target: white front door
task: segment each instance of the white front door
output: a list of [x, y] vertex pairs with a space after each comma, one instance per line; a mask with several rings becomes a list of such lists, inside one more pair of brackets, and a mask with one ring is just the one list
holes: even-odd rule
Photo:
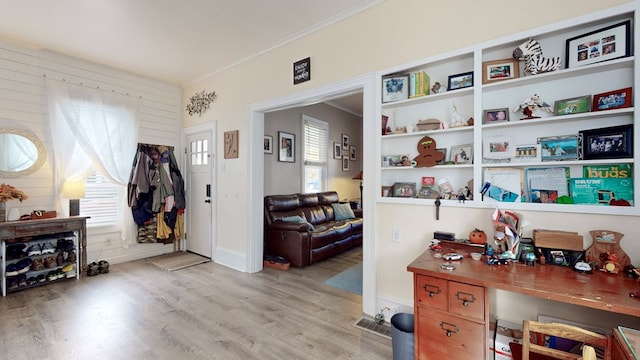
[[213, 151], [215, 147], [212, 141], [212, 131], [204, 131], [194, 134], [187, 135], [187, 168], [188, 174], [187, 187], [187, 233], [186, 250], [209, 258], [213, 258], [213, 237], [214, 229], [213, 204], [215, 200], [214, 196], [213, 171]]

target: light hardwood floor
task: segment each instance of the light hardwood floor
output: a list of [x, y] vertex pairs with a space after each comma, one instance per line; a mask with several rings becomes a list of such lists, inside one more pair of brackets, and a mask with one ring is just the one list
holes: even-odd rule
[[323, 284], [325, 280], [360, 261], [362, 249], [356, 249], [330, 260], [302, 269], [291, 268], [290, 272], [266, 268], [259, 274], [244, 274], [213, 263], [204, 264], [172, 272], [165, 271], [144, 260], [112, 265], [109, 273], [77, 280], [70, 280], [17, 292], [0, 299], [0, 358], [17, 360], [24, 359], [226, 359], [369, 359], [392, 359], [391, 341], [352, 326], [361, 315], [361, 297]]

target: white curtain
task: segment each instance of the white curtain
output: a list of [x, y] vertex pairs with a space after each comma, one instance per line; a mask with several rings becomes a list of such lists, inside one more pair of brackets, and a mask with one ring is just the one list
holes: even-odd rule
[[[55, 184], [58, 195], [56, 207], [59, 212], [64, 208], [64, 200], [62, 196], [62, 184], [66, 181], [83, 181], [88, 175], [98, 171], [115, 183], [121, 184], [125, 190], [131, 168], [132, 159], [136, 152], [138, 135], [140, 99], [98, 89], [47, 79], [46, 85], [54, 151], [54, 160]], [[130, 240], [130, 230], [126, 230], [127, 236]]]

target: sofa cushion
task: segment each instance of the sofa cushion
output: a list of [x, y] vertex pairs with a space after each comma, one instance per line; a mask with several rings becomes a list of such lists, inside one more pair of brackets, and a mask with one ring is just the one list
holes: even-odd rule
[[295, 216], [291, 216], [283, 217], [281, 220], [285, 222], [305, 223], [309, 224], [310, 228], [310, 230], [314, 230], [314, 226], [307, 221], [307, 220], [300, 216], [296, 215]]
[[344, 220], [351, 219], [355, 218], [355, 215], [349, 204], [345, 203], [334, 203], [330, 205], [333, 207], [335, 220]]

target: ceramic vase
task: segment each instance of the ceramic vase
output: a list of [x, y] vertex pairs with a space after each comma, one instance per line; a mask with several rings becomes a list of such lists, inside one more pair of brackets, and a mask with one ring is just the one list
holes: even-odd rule
[[10, 209], [7, 215], [7, 221], [16, 221], [20, 219], [20, 212], [18, 208], [14, 208]]

